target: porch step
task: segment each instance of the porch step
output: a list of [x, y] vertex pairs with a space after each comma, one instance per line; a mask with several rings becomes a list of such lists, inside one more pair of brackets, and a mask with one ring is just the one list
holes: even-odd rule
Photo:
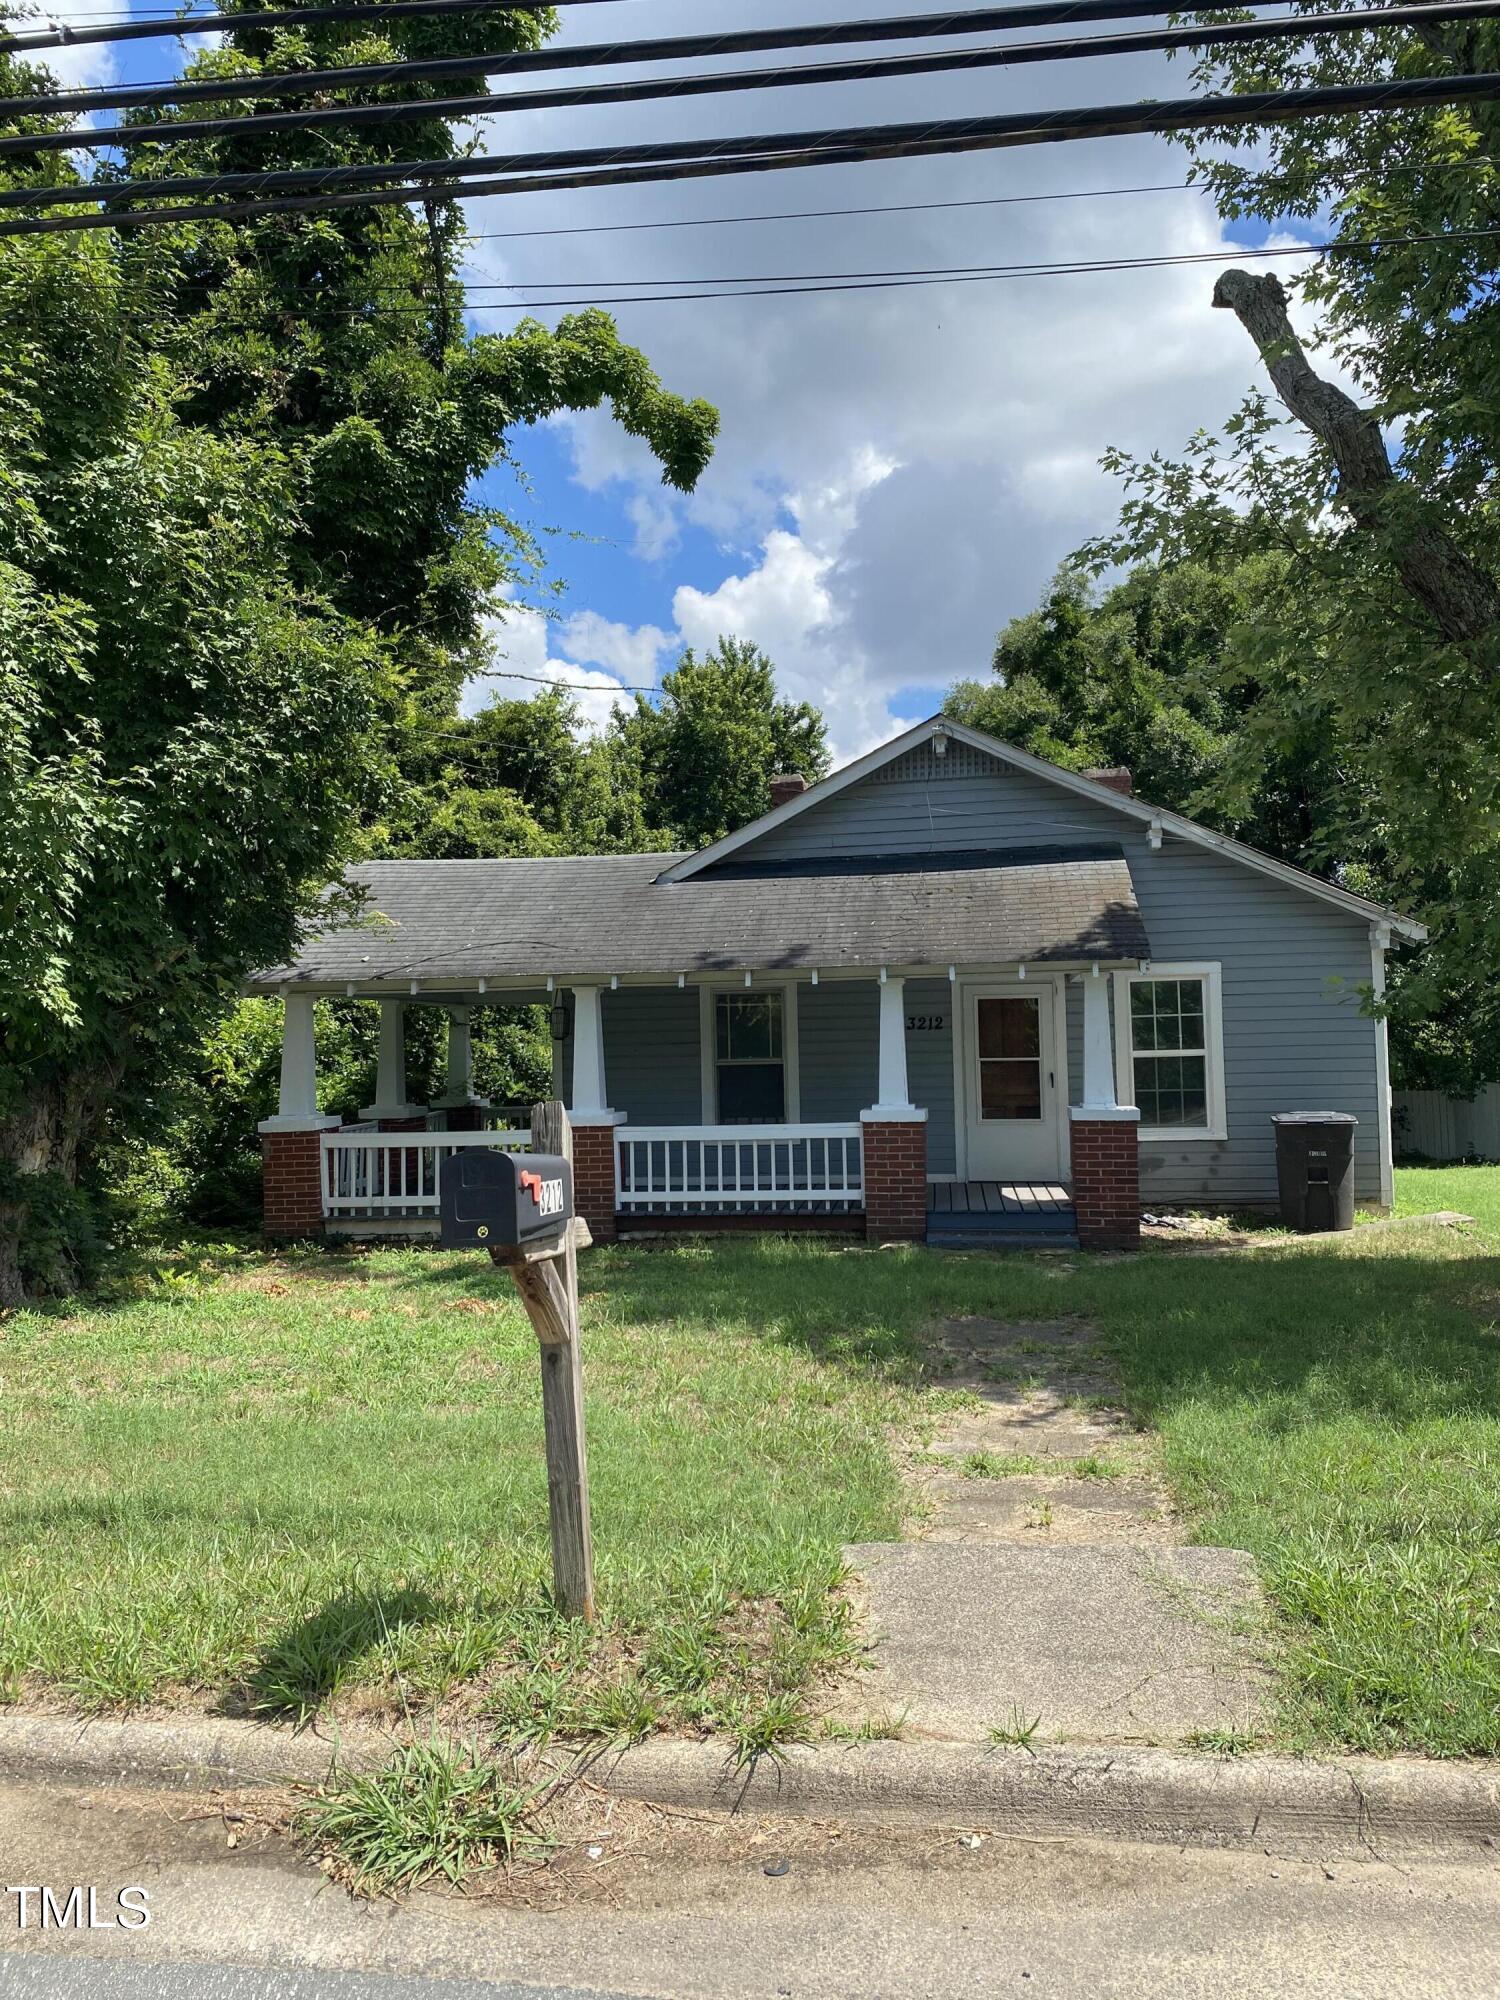
[[1059, 1183], [971, 1181], [928, 1184], [927, 1242], [954, 1247], [1077, 1247], [1076, 1214], [1066, 1187]]
[[926, 1238], [929, 1247], [942, 1249], [1004, 1251], [1059, 1250], [1076, 1250], [1081, 1246], [1074, 1230], [1043, 1233], [1030, 1233], [1022, 1231], [996, 1232], [934, 1230], [929, 1227]]

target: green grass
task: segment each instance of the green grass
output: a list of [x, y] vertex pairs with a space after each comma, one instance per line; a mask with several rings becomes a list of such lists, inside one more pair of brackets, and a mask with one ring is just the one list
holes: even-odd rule
[[1396, 1178], [1396, 1214], [1409, 1216], [1447, 1211], [1473, 1216], [1491, 1245], [1500, 1245], [1500, 1168], [1484, 1166], [1461, 1166], [1447, 1167], [1407, 1166], [1399, 1169]]
[[738, 1253], [704, 1297], [717, 1255], [689, 1245], [670, 1254], [616, 1253], [588, 1261], [583, 1277], [590, 1466], [601, 1625], [591, 1638], [552, 1613], [537, 1343], [506, 1278], [478, 1259], [417, 1252], [202, 1259], [114, 1304], [11, 1317], [0, 1342], [0, 1685], [90, 1711], [164, 1700], [306, 1720], [320, 1711], [463, 1709], [521, 1737], [575, 1729], [628, 1739], [668, 1722], [708, 1723], [776, 1709], [854, 1645], [839, 1584], [842, 1542], [898, 1533], [902, 1500], [888, 1438], [919, 1409], [913, 1342], [875, 1316], [862, 1328], [834, 1309], [792, 1332], [775, 1309], [825, 1252]]
[[1019, 1707], [1014, 1706], [1005, 1724], [991, 1726], [986, 1734], [990, 1749], [1011, 1748], [1023, 1749], [1034, 1756], [1033, 1742], [1041, 1720], [1040, 1716], [1028, 1718]]
[[534, 1824], [543, 1790], [520, 1787], [500, 1766], [433, 1741], [400, 1748], [383, 1770], [367, 1775], [336, 1772], [293, 1819], [294, 1833], [310, 1851], [336, 1860], [356, 1892], [379, 1896], [439, 1879], [461, 1889], [473, 1871], [541, 1850], [546, 1843]]
[[984, 1449], [976, 1449], [965, 1453], [957, 1463], [957, 1470], [963, 1478], [987, 1480], [1038, 1475], [1045, 1470], [1042, 1460], [1034, 1455], [1018, 1453], [1002, 1453]]
[[181, 1259], [116, 1302], [11, 1317], [0, 1332], [0, 1690], [89, 1710], [167, 1701], [300, 1718], [367, 1707], [488, 1719], [503, 1738], [576, 1731], [624, 1737], [664, 1726], [718, 1728], [749, 1755], [802, 1730], [819, 1675], [854, 1652], [838, 1548], [899, 1533], [901, 1502], [891, 1438], [929, 1424], [945, 1392], [922, 1387], [921, 1329], [945, 1315], [1089, 1319], [1117, 1359], [1130, 1413], [1159, 1433], [1160, 1464], [1196, 1539], [1252, 1551], [1279, 1613], [1282, 1743], [1457, 1754], [1500, 1751], [1500, 1169], [1404, 1169], [1397, 1177], [1402, 1210], [1462, 1209], [1477, 1228], [1358, 1231], [1338, 1244], [1287, 1241], [1205, 1257], [1163, 1249], [1112, 1261], [889, 1252], [771, 1239], [597, 1251], [582, 1267], [590, 1464], [602, 1624], [587, 1635], [551, 1612], [536, 1343], [504, 1280], [480, 1260], [422, 1252]]

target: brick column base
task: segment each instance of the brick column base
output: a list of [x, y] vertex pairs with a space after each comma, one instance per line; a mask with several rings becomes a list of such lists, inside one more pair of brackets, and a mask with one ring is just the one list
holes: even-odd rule
[[378, 1130], [384, 1133], [421, 1133], [427, 1130], [427, 1113], [401, 1118], [382, 1118], [378, 1120]]
[[863, 1166], [867, 1240], [872, 1241], [925, 1240], [927, 1224], [926, 1119], [885, 1122], [867, 1117], [862, 1120]]
[[1133, 1119], [1093, 1119], [1075, 1114], [1071, 1124], [1072, 1192], [1080, 1247], [1101, 1249], [1137, 1247], [1140, 1239], [1140, 1207], [1137, 1121]]
[[472, 1132], [487, 1129], [485, 1122], [490, 1108], [487, 1103], [471, 1103], [457, 1106], [434, 1107], [444, 1112], [446, 1130], [453, 1132]]
[[574, 1202], [575, 1213], [586, 1219], [596, 1245], [616, 1241], [616, 1184], [615, 1123], [602, 1125], [574, 1125], [572, 1129]]
[[263, 1234], [271, 1241], [321, 1238], [323, 1234], [321, 1130], [263, 1132], [261, 1136], [263, 1165]]

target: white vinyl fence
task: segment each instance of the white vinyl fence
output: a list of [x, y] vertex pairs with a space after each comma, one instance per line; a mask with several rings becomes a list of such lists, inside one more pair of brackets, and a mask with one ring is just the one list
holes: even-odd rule
[[1436, 1161], [1467, 1159], [1500, 1160], [1500, 1083], [1485, 1085], [1473, 1100], [1456, 1099], [1435, 1091], [1396, 1091], [1393, 1096], [1394, 1150], [1398, 1156], [1419, 1156]]
[[848, 1211], [864, 1206], [861, 1126], [856, 1125], [660, 1128], [622, 1127], [617, 1136], [617, 1206], [622, 1212], [781, 1213]]
[[462, 1148], [484, 1147], [522, 1153], [530, 1149], [530, 1132], [520, 1130], [409, 1134], [354, 1131], [347, 1127], [322, 1136], [323, 1212], [329, 1219], [420, 1219], [439, 1215], [439, 1159]]

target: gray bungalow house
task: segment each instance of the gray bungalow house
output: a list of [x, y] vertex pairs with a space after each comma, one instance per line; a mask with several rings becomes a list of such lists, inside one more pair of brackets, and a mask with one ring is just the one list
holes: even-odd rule
[[[1357, 1200], [1391, 1205], [1392, 1161], [1386, 1033], [1361, 1000], [1383, 990], [1386, 950], [1425, 935], [1413, 921], [1132, 795], [1128, 772], [1073, 773], [938, 716], [815, 784], [777, 779], [769, 812], [699, 853], [481, 861], [367, 863], [351, 873], [365, 893], [363, 921], [312, 939], [293, 962], [258, 975], [249, 989], [286, 1000], [279, 1114], [262, 1125], [268, 1234], [389, 1233], [435, 1228], [439, 1158], [460, 1145], [525, 1146], [469, 1089], [470, 1012], [479, 1005], [551, 1007], [556, 1088], [573, 1115], [577, 1201], [597, 1238], [682, 1227], [847, 1228], [875, 1237], [1129, 1243], [1143, 1206], [1271, 1205], [1276, 1195], [1272, 1114], [1311, 1107], [1355, 1114]], [[378, 1098], [352, 1126], [317, 1115], [313, 1002], [320, 995], [372, 996], [383, 1003]], [[434, 1106], [407, 1101], [403, 1018], [411, 1005], [448, 1011], [448, 1089]]]

